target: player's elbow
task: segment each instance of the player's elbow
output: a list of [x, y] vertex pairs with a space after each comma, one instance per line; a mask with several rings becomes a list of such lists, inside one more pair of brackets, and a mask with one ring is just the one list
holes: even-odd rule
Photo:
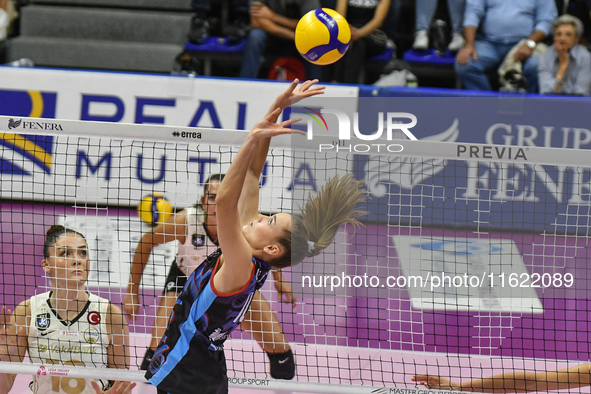
[[[230, 194], [224, 191], [220, 190], [217, 195], [216, 198], [215, 202], [217, 209], [218, 215], [222, 209], [227, 209], [232, 206], [233, 202], [236, 199], [231, 198]], [[235, 202], [234, 205], [236, 205]]]
[[154, 241], [154, 235], [152, 231], [151, 231], [144, 233], [140, 239], [139, 243], [144, 247], [149, 245], [153, 245]]

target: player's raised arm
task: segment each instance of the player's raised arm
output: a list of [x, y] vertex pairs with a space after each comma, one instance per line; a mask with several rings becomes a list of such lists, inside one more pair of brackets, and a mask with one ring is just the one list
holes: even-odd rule
[[[291, 129], [285, 128], [292, 124], [294, 120], [289, 120], [279, 124], [274, 123], [281, 110], [277, 109], [253, 127], [232, 163], [221, 184], [216, 198], [218, 227], [218, 240], [223, 251], [224, 263], [218, 274], [214, 278], [214, 284], [218, 292], [229, 293], [239, 290], [250, 280], [253, 268], [251, 260], [253, 255], [253, 249], [242, 233], [242, 226], [238, 206], [239, 200], [250, 164], [259, 142], [277, 135], [293, 133]], [[244, 226], [254, 225], [254, 220]]]
[[[239, 206], [240, 220], [243, 225], [257, 219], [259, 211], [259, 180], [266, 161], [270, 142], [270, 138], [260, 140], [255, 149], [249, 165], [244, 185], [239, 202]], [[324, 93], [325, 86], [315, 86], [318, 80], [309, 80], [298, 86], [299, 80], [296, 78], [274, 101], [267, 112], [266, 117], [270, 116], [277, 108], [283, 110], [293, 104], [305, 98], [310, 97]], [[276, 123], [281, 112], [276, 113], [278, 114], [268, 119], [272, 123]]]
[[154, 247], [158, 245], [177, 240], [183, 243], [186, 235], [186, 215], [184, 210], [174, 215], [144, 234], [141, 238], [135, 251], [131, 265], [129, 281], [126, 294], [124, 298], [124, 311], [133, 321], [139, 310], [140, 303], [138, 293], [143, 273]]

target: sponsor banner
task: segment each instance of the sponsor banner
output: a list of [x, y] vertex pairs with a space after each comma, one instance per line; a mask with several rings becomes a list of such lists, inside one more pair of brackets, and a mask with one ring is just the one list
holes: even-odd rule
[[[197, 78], [119, 73], [6, 68], [2, 70], [6, 77], [0, 83], [0, 103], [11, 101], [13, 105], [4, 107], [2, 115], [11, 116], [0, 127], [0, 155], [1, 198], [63, 202], [89, 202], [105, 205], [133, 206], [145, 195], [159, 191], [178, 208], [194, 204], [208, 174], [226, 171], [236, 150], [196, 144], [203, 138], [207, 141], [226, 142], [224, 136], [209, 129], [186, 129], [190, 127], [248, 129], [263, 117], [274, 98], [287, 87], [287, 83]], [[261, 182], [262, 209], [269, 211], [284, 209], [294, 187], [307, 187], [311, 184], [310, 170], [315, 164], [298, 158], [292, 164], [290, 151], [274, 150], [274, 160], [268, 163]], [[135, 135], [129, 140], [106, 138], [72, 137], [72, 126], [59, 120], [24, 118], [33, 115], [40, 117], [76, 120], [183, 126], [169, 135], [161, 135], [161, 139], [180, 143], [147, 143]], [[327, 87], [325, 96], [349, 97], [349, 111], [357, 105], [357, 87]], [[121, 138], [130, 130], [121, 124]], [[285, 110], [283, 117], [290, 117], [291, 110]]]
[[[588, 150], [591, 146], [591, 127], [585, 115], [588, 111], [589, 100], [566, 100], [562, 98], [530, 97], [489, 97], [401, 98], [359, 98], [357, 127], [362, 133], [369, 134], [382, 130], [384, 135], [393, 128], [387, 113], [409, 113], [416, 117], [416, 125], [409, 131], [421, 141], [463, 143], [456, 146], [456, 160], [446, 160], [427, 152], [405, 157], [400, 153], [357, 155], [354, 167], [357, 178], [364, 179], [372, 200], [366, 208], [370, 213], [370, 220], [399, 224], [438, 226], [458, 226], [475, 229], [500, 229], [514, 231], [546, 231], [571, 234], [588, 234], [591, 200], [591, 172], [589, 168], [568, 164], [571, 154], [564, 151], [547, 151], [544, 165], [532, 164], [530, 151], [537, 147]], [[324, 115], [329, 122], [333, 115]], [[397, 138], [406, 139], [400, 132]], [[410, 143], [398, 142], [405, 147]]]
[[[249, 129], [262, 118], [277, 95], [287, 88], [288, 84], [261, 80], [249, 81], [232, 79], [192, 78], [177, 76], [127, 73], [3, 67], [0, 85], [0, 114], [10, 116], [54, 117], [59, 119], [86, 120], [143, 124], [161, 124], [192, 127], [208, 127], [230, 129]], [[46, 104], [45, 94], [53, 94], [55, 111], [44, 116], [32, 115], [30, 91], [40, 92]], [[358, 97], [358, 87], [328, 86], [324, 97]], [[12, 106], [3, 106], [10, 102]]]

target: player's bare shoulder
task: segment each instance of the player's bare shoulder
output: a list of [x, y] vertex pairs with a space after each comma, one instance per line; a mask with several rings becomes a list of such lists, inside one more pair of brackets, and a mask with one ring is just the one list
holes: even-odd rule
[[120, 307], [110, 302], [107, 308], [107, 326], [110, 326], [128, 324], [124, 313]]
[[16, 306], [12, 314], [13, 321], [19, 326], [24, 326], [28, 327], [30, 323], [31, 315], [31, 309], [30, 305], [31, 303], [30, 299], [26, 299], [28, 300], [23, 301]]

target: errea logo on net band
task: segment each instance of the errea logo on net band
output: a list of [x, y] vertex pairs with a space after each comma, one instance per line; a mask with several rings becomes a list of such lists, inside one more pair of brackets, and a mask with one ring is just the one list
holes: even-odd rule
[[307, 124], [307, 140], [313, 140], [313, 119], [320, 126], [320, 130], [329, 132], [328, 126], [323, 114], [332, 114], [336, 116], [338, 123], [338, 142], [330, 144], [319, 144], [319, 152], [336, 151], [343, 151], [359, 153], [378, 152], [386, 152], [397, 153], [402, 152], [404, 148], [401, 144], [395, 143], [371, 143], [347, 144], [351, 139], [351, 129], [353, 129], [354, 137], [359, 140], [366, 141], [374, 141], [381, 138], [385, 127], [387, 141], [393, 140], [393, 131], [400, 131], [411, 140], [418, 140], [409, 129], [413, 127], [417, 124], [417, 120], [416, 116], [410, 113], [402, 112], [387, 112], [384, 123], [384, 112], [378, 112], [378, 130], [371, 134], [362, 134], [359, 130], [359, 114], [355, 112], [352, 126], [348, 115], [343, 111], [332, 109], [321, 109], [320, 112], [310, 108], [305, 108], [312, 113], [305, 113], [309, 118]]

